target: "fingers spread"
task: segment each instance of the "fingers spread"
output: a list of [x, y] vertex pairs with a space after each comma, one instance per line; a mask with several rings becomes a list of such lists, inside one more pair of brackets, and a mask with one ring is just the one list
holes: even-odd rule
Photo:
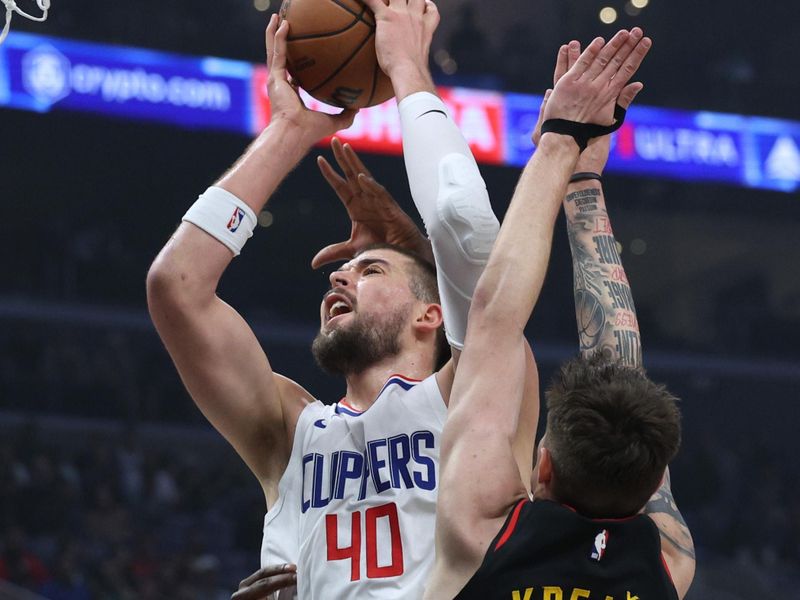
[[632, 29], [628, 38], [605, 67], [603, 72], [599, 76], [608, 82], [617, 75], [624, 62], [634, 49], [641, 39], [643, 35], [642, 31], [639, 27]]
[[[614, 57], [620, 54], [620, 50], [625, 46], [630, 37], [630, 33], [625, 30], [621, 30], [608, 42], [596, 56], [589, 68], [586, 72], [586, 76], [592, 81], [602, 74], [607, 72], [606, 67], [609, 67], [613, 62]], [[621, 64], [621, 59], [617, 64], [617, 70]]]
[[318, 166], [323, 176], [331, 187], [336, 191], [337, 195], [345, 201], [343, 195], [346, 190], [346, 181], [335, 171], [327, 160], [320, 155], [317, 159]]
[[628, 84], [621, 92], [618, 99], [618, 103], [623, 109], [628, 109], [637, 95], [643, 89], [644, 85], [639, 82]]
[[615, 89], [620, 90], [627, 84], [636, 72], [652, 46], [652, 40], [647, 37], [643, 37], [636, 45], [625, 60], [612, 81]]
[[312, 260], [311, 265], [313, 269], [317, 269], [327, 264], [341, 260], [348, 260], [353, 257], [354, 251], [349, 241], [329, 245], [317, 253]]
[[345, 144], [344, 147], [345, 155], [352, 170], [358, 173], [362, 173], [367, 175], [371, 175], [369, 171], [363, 163], [350, 144]]
[[555, 85], [567, 71], [569, 67], [568, 64], [568, 45], [562, 45], [559, 50], [554, 73], [553, 84]]
[[568, 60], [567, 69], [572, 69], [575, 64], [580, 56], [581, 52], [581, 47], [579, 42], [575, 42], [575, 46], [568, 46], [568, 51], [567, 56]]
[[369, 175], [364, 173], [360, 173], [357, 180], [362, 191], [370, 195], [375, 196], [381, 195], [386, 193], [385, 188]]
[[[576, 61], [570, 71], [577, 78], [581, 78], [589, 69], [593, 64], [597, 56], [605, 45], [604, 38], [598, 37], [591, 42]], [[576, 40], [569, 43], [570, 52], [574, 52], [580, 49], [580, 45]]]
[[352, 179], [352, 172], [350, 171], [348, 162], [341, 142], [338, 138], [334, 137], [331, 142], [331, 147], [336, 161], [340, 169], [344, 172], [346, 179]]

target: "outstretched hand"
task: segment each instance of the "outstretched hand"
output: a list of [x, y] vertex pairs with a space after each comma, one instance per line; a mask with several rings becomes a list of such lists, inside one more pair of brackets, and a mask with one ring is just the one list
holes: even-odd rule
[[358, 251], [373, 244], [386, 243], [397, 245], [412, 251], [433, 262], [433, 257], [430, 243], [409, 216], [400, 207], [389, 192], [374, 179], [350, 145], [344, 145], [335, 137], [330, 144], [337, 163], [345, 177], [340, 176], [326, 159], [320, 156], [317, 160], [321, 173], [344, 205], [352, 224], [350, 239], [330, 245], [320, 250], [312, 260], [312, 268], [317, 268], [334, 261], [351, 259]]
[[600, 125], [611, 125], [613, 121], [614, 106], [623, 94], [632, 101], [642, 84], [628, 84], [652, 46], [650, 38], [644, 37], [641, 29], [635, 28], [629, 32], [622, 29], [607, 43], [601, 38], [597, 38], [580, 54], [580, 43], [573, 41], [561, 49], [557, 61], [555, 86], [542, 110], [541, 118], [545, 121], [552, 119], [562, 119], [583, 123], [592, 123]]
[[305, 141], [310, 145], [341, 130], [350, 127], [358, 110], [345, 110], [338, 114], [332, 115], [310, 110], [304, 105], [295, 87], [290, 80], [286, 67], [287, 41], [289, 30], [289, 23], [274, 14], [270, 19], [266, 32], [267, 65], [269, 70], [268, 91], [272, 115], [270, 122], [285, 121], [298, 127]]
[[[582, 154], [576, 167], [576, 172], [589, 172], [602, 173], [609, 156], [611, 135], [606, 135], [592, 140]], [[644, 86], [639, 81], [625, 85], [617, 98], [609, 102], [598, 114], [601, 123], [606, 123], [613, 119], [616, 104], [627, 110]], [[557, 58], [553, 81], [554, 87], [575, 64], [580, 56], [580, 45], [573, 42], [573, 44], [561, 46]], [[545, 110], [553, 90], [549, 89], [545, 92], [536, 126], [532, 135], [533, 143], [538, 145], [541, 134], [541, 127], [544, 120]], [[630, 33], [627, 44], [635, 46], [641, 38], [641, 29], [635, 27]]]

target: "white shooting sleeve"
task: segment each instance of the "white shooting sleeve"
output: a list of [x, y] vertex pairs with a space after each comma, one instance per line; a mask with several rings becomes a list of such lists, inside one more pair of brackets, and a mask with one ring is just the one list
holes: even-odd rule
[[403, 99], [399, 104], [405, 162], [412, 196], [432, 244], [448, 342], [455, 348], [462, 350], [467, 328], [467, 318], [474, 289], [486, 263], [499, 230], [499, 223], [491, 208], [487, 190], [469, 146], [439, 97], [427, 92], [418, 92]]

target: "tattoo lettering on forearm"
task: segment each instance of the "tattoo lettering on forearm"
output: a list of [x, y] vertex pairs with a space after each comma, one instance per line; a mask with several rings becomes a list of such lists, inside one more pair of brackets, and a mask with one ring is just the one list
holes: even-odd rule
[[602, 190], [592, 188], [571, 193], [566, 198], [567, 204], [573, 204], [575, 208], [567, 207], [567, 228], [573, 260], [575, 305], [581, 352], [587, 354], [601, 352], [626, 364], [635, 367], [641, 366], [641, 346], [633, 300], [605, 208], [602, 204]]
[[624, 364], [634, 367], [641, 365], [641, 347], [639, 334], [635, 331], [623, 329], [613, 329], [613, 334], [616, 339], [616, 355]]
[[621, 265], [621, 260], [619, 255], [614, 237], [610, 235], [599, 235], [592, 238], [598, 255], [601, 262], [605, 264]]
[[[607, 216], [596, 216], [594, 220], [595, 227], [592, 233], [597, 234], [604, 234], [614, 236], [610, 225], [610, 222]], [[616, 249], [616, 243], [615, 246]]]
[[630, 288], [628, 285], [619, 282], [606, 280], [602, 283], [607, 289], [613, 304], [613, 309], [620, 309], [635, 312], [635, 309]]
[[598, 198], [603, 194], [600, 190], [593, 188], [573, 192], [567, 195], [566, 200], [569, 203], [574, 203], [578, 211], [582, 213], [592, 212], [598, 210]]
[[614, 315], [613, 326], [616, 327], [629, 328], [634, 330], [638, 330], [638, 321], [635, 312], [629, 311], [625, 311], [619, 310]]
[[688, 527], [674, 500], [671, 490], [671, 484], [669, 471], [667, 471], [664, 483], [651, 498], [645, 507], [645, 513], [651, 516], [658, 526], [662, 537], [670, 543], [680, 552], [695, 560], [695, 551], [693, 541]]
[[623, 268], [621, 266], [613, 268], [610, 275], [612, 281], [620, 282], [629, 285], [629, 283], [625, 272]]

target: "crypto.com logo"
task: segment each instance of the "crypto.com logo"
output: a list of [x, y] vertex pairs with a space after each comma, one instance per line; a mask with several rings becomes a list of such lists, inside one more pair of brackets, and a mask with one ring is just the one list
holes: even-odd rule
[[42, 45], [35, 48], [22, 57], [23, 84], [26, 90], [38, 101], [47, 104], [54, 104], [70, 94], [71, 90], [70, 77], [71, 65], [68, 59], [54, 48], [48, 45]]

